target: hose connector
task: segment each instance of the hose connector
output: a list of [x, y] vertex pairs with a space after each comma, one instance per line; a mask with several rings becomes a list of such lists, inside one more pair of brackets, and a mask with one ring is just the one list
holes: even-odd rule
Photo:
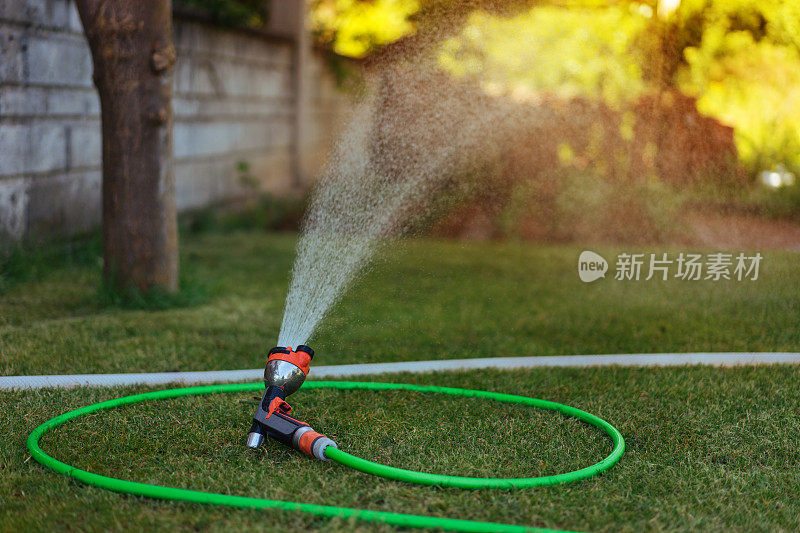
[[315, 431], [309, 426], [303, 426], [294, 433], [292, 440], [292, 447], [316, 458], [323, 461], [330, 461], [324, 453], [326, 448], [330, 446], [338, 448], [337, 444], [329, 438]]

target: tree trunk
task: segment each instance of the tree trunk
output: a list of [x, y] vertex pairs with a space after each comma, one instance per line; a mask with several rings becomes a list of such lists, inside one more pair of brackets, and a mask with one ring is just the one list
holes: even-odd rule
[[102, 119], [104, 276], [120, 288], [134, 288], [145, 291], [158, 287], [172, 292], [178, 287], [177, 229], [172, 162], [172, 67], [177, 56], [173, 45], [171, 0], [77, 0], [78, 9], [93, 57], [94, 81], [99, 93]]

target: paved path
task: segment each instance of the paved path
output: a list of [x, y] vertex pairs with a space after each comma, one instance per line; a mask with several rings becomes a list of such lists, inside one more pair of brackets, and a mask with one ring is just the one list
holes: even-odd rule
[[[576, 367], [609, 366], [660, 366], [707, 365], [725, 367], [741, 365], [768, 364], [800, 364], [800, 353], [763, 353], [677, 353], [549, 356], [485, 358], [337, 365], [312, 367], [310, 378], [334, 378], [386, 373], [448, 371], [487, 368]], [[187, 385], [200, 383], [254, 381], [263, 380], [263, 368], [242, 370], [182, 372], [103, 374], [16, 376], [0, 376], [0, 390], [55, 387], [140, 385], [181, 384]]]

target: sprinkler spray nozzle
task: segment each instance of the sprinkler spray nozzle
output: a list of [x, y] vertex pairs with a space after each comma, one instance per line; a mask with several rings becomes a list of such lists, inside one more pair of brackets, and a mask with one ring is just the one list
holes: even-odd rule
[[270, 350], [264, 373], [266, 390], [256, 410], [250, 430], [247, 437], [247, 446], [256, 449], [263, 441], [265, 436], [269, 436], [285, 445], [324, 461], [328, 460], [323, 451], [329, 446], [337, 447], [335, 442], [313, 430], [308, 424], [289, 416], [292, 411], [291, 406], [285, 401], [286, 397], [300, 388], [309, 371], [314, 352], [309, 346], [300, 345], [294, 350], [290, 347], [276, 347]]

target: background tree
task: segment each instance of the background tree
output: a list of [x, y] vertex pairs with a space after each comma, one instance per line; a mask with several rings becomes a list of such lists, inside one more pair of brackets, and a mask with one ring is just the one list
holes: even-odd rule
[[172, 0], [129, 1], [125, 0], [76, 0], [94, 63], [94, 81], [100, 97], [102, 124], [103, 179], [102, 184], [104, 273], [106, 280], [121, 288], [148, 291], [157, 287], [172, 292], [178, 288], [178, 244], [172, 161], [172, 68], [176, 59], [172, 33]]

